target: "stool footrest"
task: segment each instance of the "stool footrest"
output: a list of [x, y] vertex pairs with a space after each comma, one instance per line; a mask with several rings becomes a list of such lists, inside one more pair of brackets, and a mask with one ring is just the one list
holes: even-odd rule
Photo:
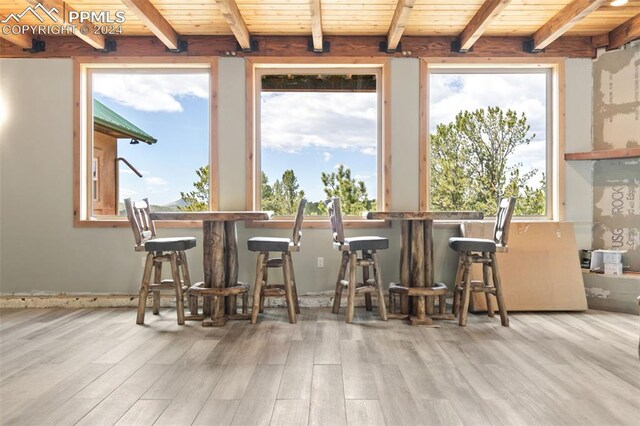
[[448, 293], [448, 288], [442, 283], [435, 283], [433, 287], [408, 287], [395, 283], [391, 283], [389, 290], [390, 293], [411, 296], [427, 296], [444, 295]]
[[230, 296], [246, 293], [248, 290], [248, 286], [244, 284], [240, 283], [238, 285], [230, 287], [214, 288], [206, 288], [196, 285], [191, 286], [188, 291], [193, 294], [205, 296], [215, 296], [219, 297]]

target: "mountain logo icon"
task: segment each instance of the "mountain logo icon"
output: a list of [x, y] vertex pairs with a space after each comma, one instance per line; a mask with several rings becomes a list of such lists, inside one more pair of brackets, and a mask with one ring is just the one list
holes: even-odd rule
[[20, 13], [12, 13], [8, 15], [5, 19], [0, 22], [4, 24], [9, 22], [11, 20], [18, 22], [26, 15], [30, 13], [36, 17], [41, 23], [45, 23], [45, 19], [40, 15], [42, 14], [51, 19], [54, 23], [58, 23], [58, 18], [53, 14], [58, 14], [59, 10], [55, 7], [48, 9], [41, 4], [42, 3], [38, 3], [34, 6], [29, 6]]

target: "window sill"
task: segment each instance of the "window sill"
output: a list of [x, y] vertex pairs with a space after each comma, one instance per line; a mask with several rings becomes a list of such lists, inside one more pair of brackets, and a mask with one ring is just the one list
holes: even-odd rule
[[[348, 229], [381, 228], [391, 228], [391, 223], [387, 221], [379, 220], [353, 219], [343, 219], [343, 227]], [[274, 219], [266, 221], [246, 221], [246, 228], [260, 228], [289, 229], [293, 228], [294, 220], [289, 218], [285, 219]], [[307, 229], [328, 229], [331, 227], [328, 219], [304, 219], [302, 228]]]
[[[74, 221], [74, 227], [79, 228], [130, 228], [130, 224], [128, 220], [124, 218], [120, 219], [110, 218], [108, 219], [102, 219], [80, 220]], [[202, 228], [202, 221], [156, 221], [155, 224], [156, 228]]]

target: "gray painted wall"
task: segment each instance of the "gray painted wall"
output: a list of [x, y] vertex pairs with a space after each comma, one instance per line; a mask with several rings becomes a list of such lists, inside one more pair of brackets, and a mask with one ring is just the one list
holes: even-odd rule
[[[142, 269], [141, 254], [133, 252], [131, 231], [127, 228], [111, 229], [81, 229], [72, 227], [72, 151], [73, 147], [72, 86], [72, 61], [68, 59], [1, 59], [0, 64], [0, 95], [9, 111], [0, 128], [0, 293], [136, 293]], [[419, 63], [417, 59], [393, 59], [391, 64], [392, 110], [392, 208], [397, 210], [418, 208], [418, 169]], [[221, 58], [219, 65], [219, 128], [220, 150], [220, 209], [244, 209], [245, 137], [244, 61], [238, 58]], [[329, 230], [319, 230], [304, 230], [302, 251], [294, 255], [300, 293], [333, 291], [339, 255], [331, 249]], [[588, 150], [591, 145], [591, 112], [582, 107], [591, 103], [591, 60], [567, 60], [567, 143], [577, 150]], [[574, 196], [576, 190], [590, 189], [589, 178], [577, 169], [567, 174], [567, 219], [590, 222], [590, 217], [583, 214], [583, 207], [590, 211], [591, 202]], [[349, 230], [350, 235], [376, 234], [390, 238], [391, 248], [382, 254], [384, 281], [389, 282], [398, 276], [399, 248], [399, 227], [396, 223], [392, 229]], [[456, 229], [436, 229], [436, 279], [451, 283], [455, 266], [455, 258], [445, 243]], [[239, 223], [240, 280], [253, 282], [255, 257], [246, 251], [244, 240], [255, 235], [288, 235], [288, 230], [247, 229]], [[201, 245], [189, 253], [193, 279], [202, 276]], [[201, 239], [201, 230], [192, 229], [160, 229], [162, 236], [194, 235]], [[325, 268], [316, 268], [317, 256], [325, 257]]]

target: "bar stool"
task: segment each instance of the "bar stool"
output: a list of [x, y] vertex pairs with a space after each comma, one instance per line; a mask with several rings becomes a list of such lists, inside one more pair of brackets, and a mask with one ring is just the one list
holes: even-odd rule
[[[156, 238], [156, 232], [154, 223], [149, 216], [149, 206], [148, 199], [135, 203], [128, 197], [124, 201], [128, 219], [133, 231], [135, 242], [135, 250], [139, 252], [144, 251], [148, 253], [146, 259], [143, 275], [140, 288], [136, 324], [144, 324], [144, 318], [148, 293], [152, 291], [153, 299], [153, 315], [159, 315], [160, 290], [174, 290], [176, 297], [177, 321], [179, 325], [183, 325], [185, 321], [183, 293], [190, 287], [190, 279], [185, 251], [197, 246], [195, 237]], [[170, 262], [172, 279], [162, 280], [162, 262]], [[151, 276], [153, 271], [153, 282]]]
[[[449, 246], [459, 253], [459, 262], [454, 287], [453, 315], [459, 315], [459, 326], [466, 326], [471, 292], [485, 293], [488, 315], [493, 318], [494, 314], [491, 298], [491, 294], [495, 296], [498, 306], [502, 325], [508, 327], [509, 323], [505, 304], [503, 296], [496, 252], [508, 252], [507, 244], [509, 227], [516, 201], [515, 197], [501, 199], [496, 216], [493, 236], [493, 240], [486, 239], [459, 237], [453, 237], [449, 239]], [[474, 263], [482, 264], [483, 274], [483, 281], [471, 281], [471, 268]]]
[[[382, 277], [377, 250], [388, 249], [388, 239], [376, 236], [370, 236], [345, 238], [342, 219], [340, 200], [337, 196], [325, 202], [329, 212], [332, 230], [334, 248], [340, 251], [342, 255], [336, 285], [332, 312], [338, 315], [342, 294], [343, 287], [347, 288], [348, 293], [345, 319], [347, 323], [352, 323], [354, 318], [355, 298], [356, 294], [364, 293], [366, 310], [372, 310], [370, 294], [375, 293], [378, 300], [380, 320], [387, 321], [387, 314], [382, 287]], [[363, 268], [363, 281], [358, 283], [356, 278], [358, 266]], [[373, 278], [369, 279], [369, 267], [373, 267]], [[348, 265], [349, 276], [348, 280], [344, 280], [347, 269]]]
[[[258, 318], [258, 314], [263, 311], [265, 297], [285, 297], [290, 324], [296, 324], [296, 314], [300, 312], [296, 283], [291, 255], [291, 252], [300, 250], [301, 229], [304, 217], [304, 210], [307, 200], [303, 197], [298, 204], [293, 230], [292, 238], [254, 237], [248, 240], [248, 251], [259, 252], [257, 260], [256, 275], [251, 318], [251, 323], [255, 324]], [[283, 284], [268, 284], [268, 268], [282, 268], [283, 274]], [[269, 258], [269, 252], [281, 252], [280, 258]]]

